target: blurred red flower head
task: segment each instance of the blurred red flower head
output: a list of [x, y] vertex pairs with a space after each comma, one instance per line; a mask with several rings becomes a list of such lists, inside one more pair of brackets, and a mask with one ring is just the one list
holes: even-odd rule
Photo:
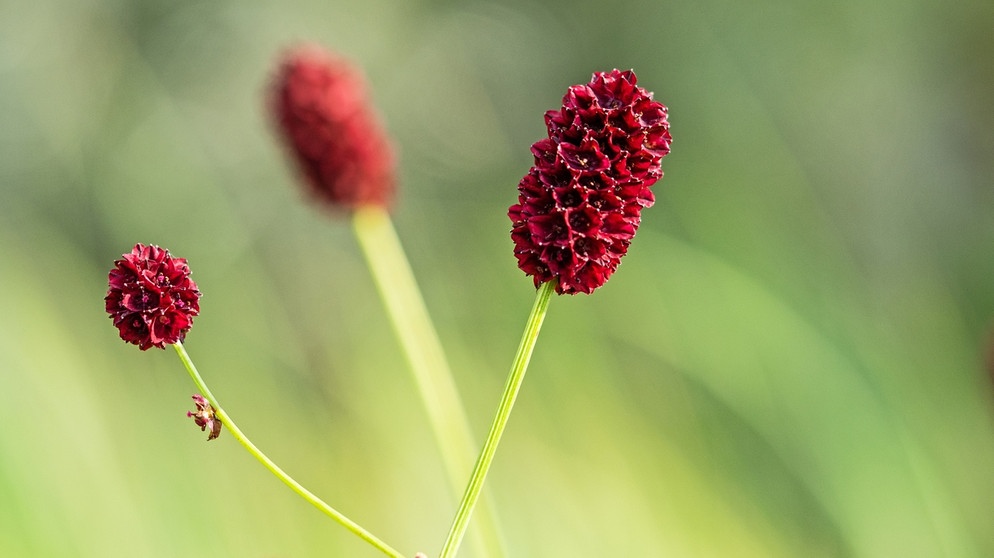
[[534, 280], [536, 286], [548, 281], [555, 281], [558, 294], [589, 293], [604, 284], [620, 263], [640, 223], [641, 210], [652, 205], [655, 200], [650, 188], [663, 174], [659, 160], [670, 151], [668, 109], [638, 85], [634, 71], [616, 71], [596, 72], [589, 83], [569, 87], [560, 109], [548, 111], [545, 116], [548, 137], [533, 144], [534, 165], [520, 182], [518, 202], [509, 208], [508, 214], [512, 224], [511, 234], [519, 267]]
[[385, 134], [370, 105], [361, 74], [345, 61], [314, 45], [306, 45], [290, 50], [280, 62], [270, 99], [272, 112], [282, 137], [312, 193], [319, 199], [332, 205], [352, 209], [365, 205], [390, 206], [395, 190], [394, 154]]
[[114, 267], [109, 273], [109, 289], [105, 299], [105, 308], [123, 340], [138, 345], [141, 350], [146, 350], [153, 346], [160, 348], [183, 340], [192, 326], [193, 319], [199, 312], [199, 301], [201, 294], [195, 283], [190, 277], [190, 270], [185, 259], [172, 257], [167, 250], [154, 245], [136, 244], [132, 251], [114, 262]]

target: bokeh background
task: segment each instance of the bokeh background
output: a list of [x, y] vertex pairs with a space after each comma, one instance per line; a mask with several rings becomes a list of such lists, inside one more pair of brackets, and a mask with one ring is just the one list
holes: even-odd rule
[[594, 71], [629, 67], [671, 110], [673, 149], [639, 234], [615, 277], [594, 295], [555, 298], [489, 483], [510, 557], [978, 557], [994, 555], [994, 402], [986, 363], [994, 314], [994, 4], [986, 0], [793, 2], [784, 0], [675, 2], [350, 0], [283, 3], [248, 0], [38, 0], [0, 4], [0, 557], [375, 556], [379, 554], [288, 491], [226, 435], [210, 444], [185, 416], [194, 387], [172, 351], [140, 351], [121, 342], [102, 308], [108, 268], [136, 242], [157, 243], [188, 259], [205, 297], [187, 346], [213, 390], [254, 441], [309, 488], [408, 555], [439, 550], [455, 508], [420, 402], [346, 220], [312, 208], [273, 138], [263, 99], [277, 54], [298, 41], [317, 41], [363, 66], [374, 99], [399, 151], [402, 188], [394, 219], [447, 350], [479, 439], [489, 422], [535, 291], [512, 257], [505, 212], [530, 161], [529, 145], [544, 134], [542, 114]]

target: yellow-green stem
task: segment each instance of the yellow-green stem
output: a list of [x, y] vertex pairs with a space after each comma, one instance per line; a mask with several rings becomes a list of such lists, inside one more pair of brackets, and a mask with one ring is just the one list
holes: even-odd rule
[[493, 423], [478, 459], [447, 538], [441, 551], [440, 558], [453, 558], [458, 549], [483, 486], [524, 377], [546, 313], [551, 296], [554, 291], [554, 282], [550, 281], [543, 284], [539, 289], [514, 359]]
[[[428, 416], [454, 495], [460, 494], [472, 467], [472, 457], [477, 451], [465, 410], [436, 332], [399, 239], [386, 210], [376, 205], [357, 209], [353, 216], [353, 228], [393, 327], [400, 342]], [[491, 555], [492, 549], [503, 555], [498, 524], [494, 510], [484, 507], [480, 511], [476, 534], [471, 539], [476, 556], [483, 558]]]
[[232, 436], [242, 444], [248, 452], [258, 459], [265, 467], [300, 496], [350, 531], [390, 557], [395, 558], [404, 558], [401, 554], [340, 512], [333, 508], [301, 485], [281, 469], [250, 441], [222, 408], [200, 375], [181, 342], [177, 342], [173, 346], [197, 387], [214, 409], [216, 415], [230, 432]]

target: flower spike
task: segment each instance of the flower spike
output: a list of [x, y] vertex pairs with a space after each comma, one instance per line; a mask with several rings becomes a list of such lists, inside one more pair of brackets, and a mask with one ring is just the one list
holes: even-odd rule
[[194, 316], [198, 315], [201, 294], [196, 284], [190, 277], [190, 270], [185, 259], [172, 257], [168, 251], [154, 245], [136, 244], [132, 250], [114, 262], [114, 268], [108, 273], [109, 289], [105, 299], [105, 308], [123, 340], [136, 345], [143, 351], [155, 346], [159, 348], [182, 341], [192, 326]]
[[512, 224], [511, 234], [519, 267], [534, 280], [536, 286], [553, 280], [558, 294], [589, 293], [604, 284], [617, 268], [640, 224], [641, 210], [652, 205], [655, 197], [649, 188], [664, 175], [659, 160], [669, 152], [671, 143], [667, 108], [653, 99], [653, 94], [638, 86], [634, 71], [596, 72], [588, 84], [569, 87], [560, 109], [548, 111], [545, 116], [548, 137], [533, 144], [534, 165], [520, 182], [518, 202], [509, 208], [508, 214]]
[[351, 209], [364, 205], [389, 206], [393, 199], [395, 187], [394, 155], [386, 136], [371, 107], [361, 74], [346, 62], [314, 45], [305, 45], [291, 50], [285, 55], [274, 81], [270, 102], [273, 115], [283, 139], [315, 198], [331, 205]]

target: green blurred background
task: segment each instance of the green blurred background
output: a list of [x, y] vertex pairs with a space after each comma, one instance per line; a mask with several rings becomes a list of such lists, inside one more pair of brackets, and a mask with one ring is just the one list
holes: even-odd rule
[[253, 440], [309, 488], [407, 554], [439, 550], [455, 508], [420, 402], [346, 220], [310, 208], [272, 135], [263, 100], [276, 55], [300, 40], [317, 41], [360, 64], [400, 154], [402, 187], [394, 218], [449, 355], [479, 439], [485, 433], [534, 295], [532, 284], [514, 265], [505, 212], [530, 161], [529, 145], [544, 135], [542, 114], [594, 71], [630, 67], [670, 110], [674, 142], [653, 206], [618, 273], [594, 295], [555, 298], [489, 483], [511, 557], [978, 557], [994, 555], [994, 442], [991, 382], [984, 365], [994, 313], [994, 3], [880, 1], [502, 2], [367, 0], [272, 3], [255, 0], [40, 0], [0, 5], [0, 556], [161, 557], [191, 556], [280, 557], [380, 555], [287, 490], [225, 434], [211, 445], [185, 416], [194, 387], [172, 351], [140, 351], [121, 342], [103, 309], [107, 270], [134, 242], [157, 243], [188, 259], [205, 299], [187, 347], [220, 400]]

